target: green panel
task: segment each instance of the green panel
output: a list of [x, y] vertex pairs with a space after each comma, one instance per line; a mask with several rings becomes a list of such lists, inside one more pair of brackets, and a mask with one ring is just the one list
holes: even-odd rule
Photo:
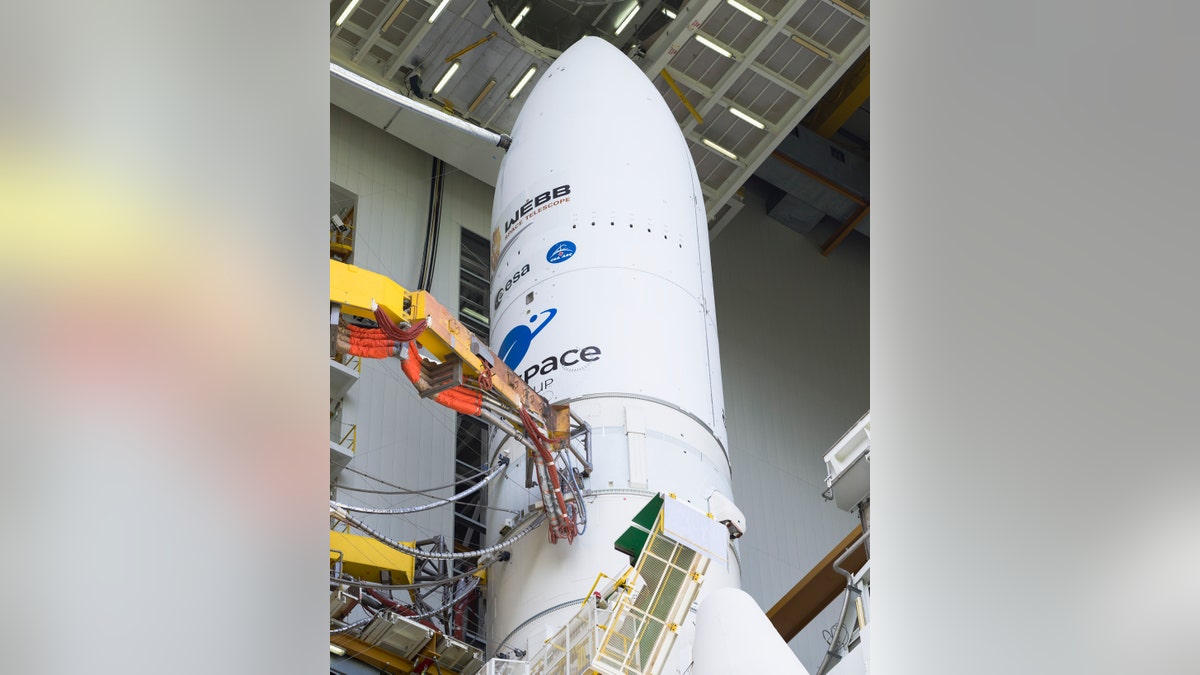
[[629, 555], [631, 567], [635, 565], [642, 552], [658, 518], [663, 506], [664, 500], [661, 495], [656, 495], [638, 513], [633, 520], [634, 525], [627, 529], [623, 534], [619, 536], [614, 545], [616, 550]]

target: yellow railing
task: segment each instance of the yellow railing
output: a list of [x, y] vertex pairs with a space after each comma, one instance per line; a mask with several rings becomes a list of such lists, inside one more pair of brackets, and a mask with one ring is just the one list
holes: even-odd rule
[[334, 357], [337, 362], [341, 364], [355, 369], [360, 375], [362, 371], [362, 356], [353, 356], [347, 353], [348, 354], [339, 354]]
[[[349, 429], [339, 442], [339, 444], [350, 449], [351, 453], [356, 452], [357, 430], [357, 425], [355, 424], [350, 427]], [[347, 439], [349, 439], [349, 443], [347, 445]]]

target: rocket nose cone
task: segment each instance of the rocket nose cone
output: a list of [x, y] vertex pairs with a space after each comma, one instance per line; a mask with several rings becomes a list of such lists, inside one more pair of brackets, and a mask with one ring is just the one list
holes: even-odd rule
[[620, 130], [622, 124], [646, 125], [647, 119], [675, 126], [675, 121], [659, 92], [633, 61], [611, 44], [598, 37], [584, 37], [564, 51], [549, 67], [533, 88], [513, 128], [514, 147], [518, 146], [523, 134], [528, 134], [531, 126], [541, 126], [550, 118], [574, 125], [572, 132], [581, 136]]

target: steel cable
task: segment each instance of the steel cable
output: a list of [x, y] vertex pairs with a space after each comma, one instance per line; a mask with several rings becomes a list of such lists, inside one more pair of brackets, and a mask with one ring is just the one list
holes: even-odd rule
[[509, 459], [501, 456], [497, 464], [485, 478], [468, 489], [449, 497], [425, 504], [409, 507], [385, 509], [354, 506], [331, 500], [330, 505], [334, 507], [353, 512], [389, 515], [402, 515], [420, 512], [455, 502], [476, 492], [502, 473], [509, 463]]

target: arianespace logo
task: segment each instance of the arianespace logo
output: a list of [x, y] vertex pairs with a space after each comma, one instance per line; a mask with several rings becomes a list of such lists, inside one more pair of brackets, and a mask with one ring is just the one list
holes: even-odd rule
[[548, 251], [546, 257], [547, 261], [552, 264], [557, 264], [565, 261], [571, 258], [576, 252], [576, 245], [572, 242], [568, 240], [564, 240], [552, 245]]
[[544, 329], [557, 314], [557, 308], [550, 308], [531, 317], [528, 322], [536, 328], [522, 324], [511, 329], [502, 342], [499, 352], [499, 356], [508, 367], [515, 371], [527, 353], [535, 336]]
[[[530, 317], [528, 324], [520, 324], [509, 331], [502, 341], [498, 354], [503, 362], [512, 370], [516, 371], [528, 353], [534, 339], [557, 315], [557, 308], [549, 308]], [[601, 353], [599, 346], [590, 346], [569, 348], [560, 355], [552, 355], [530, 365], [520, 374], [526, 383], [538, 375], [549, 375], [560, 367], [571, 368], [599, 360]], [[547, 379], [538, 387], [538, 391], [545, 389], [553, 380]]]

